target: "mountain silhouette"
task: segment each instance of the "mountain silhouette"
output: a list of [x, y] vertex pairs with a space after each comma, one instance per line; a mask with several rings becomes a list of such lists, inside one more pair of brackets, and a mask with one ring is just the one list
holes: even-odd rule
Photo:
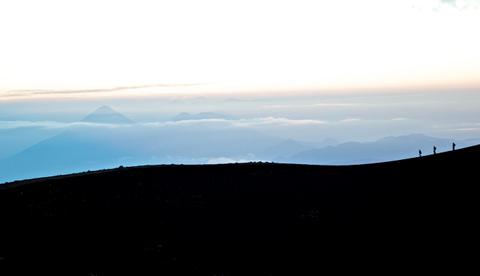
[[[167, 125], [159, 127], [152, 127], [141, 124], [121, 124], [126, 121], [121, 115], [107, 107], [103, 107], [86, 117], [90, 123], [70, 128], [34, 144], [7, 158], [0, 160], [0, 183], [8, 181], [70, 173], [116, 167], [121, 165], [128, 166], [143, 164], [200, 163], [206, 163], [212, 159], [224, 157], [243, 159], [250, 153], [256, 153], [282, 140], [251, 129], [241, 128], [210, 128], [202, 126], [185, 126]], [[111, 127], [107, 124], [113, 124], [122, 127]]]
[[469, 249], [477, 236], [476, 223], [479, 189], [477, 184], [480, 145], [423, 157], [376, 164], [346, 166], [323, 166], [258, 163], [215, 165], [170, 165], [131, 167], [23, 181], [0, 185], [0, 236], [4, 238], [0, 247], [0, 273], [8, 276], [12, 268], [18, 276], [34, 269], [37, 274], [54, 275], [291, 275], [316, 274], [334, 269], [338, 271], [431, 271], [468, 271], [476, 266], [476, 260]]
[[130, 124], [134, 123], [134, 122], [122, 114], [114, 110], [110, 107], [105, 105], [98, 108], [94, 111], [81, 120], [83, 121], [81, 122], [101, 123], [108, 124]]
[[[316, 149], [310, 149], [302, 151], [282, 159], [278, 159], [275, 161], [284, 162], [289, 162], [305, 164], [322, 164], [341, 165], [383, 162], [392, 160], [409, 158], [417, 155], [418, 150], [421, 149], [427, 154], [432, 152], [433, 145], [437, 145], [440, 151], [447, 151], [451, 150], [452, 140], [450, 139], [432, 137], [421, 134], [410, 134], [401, 136], [391, 137], [387, 137], [371, 142], [348, 142]], [[466, 141], [455, 141], [461, 147], [476, 145], [475, 140]]]

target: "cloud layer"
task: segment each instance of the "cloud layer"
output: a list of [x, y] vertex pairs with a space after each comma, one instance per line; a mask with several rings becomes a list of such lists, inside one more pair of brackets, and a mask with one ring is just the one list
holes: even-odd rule
[[223, 119], [206, 119], [190, 120], [172, 121], [150, 122], [126, 124], [114, 124], [87, 122], [69, 122], [47, 121], [0, 121], [0, 129], [30, 128], [47, 128], [51, 129], [92, 127], [93, 128], [120, 128], [143, 127], [155, 128], [168, 127], [229, 127], [250, 128], [273, 127], [287, 127], [304, 126], [309, 127], [335, 125], [360, 122], [365, 121], [391, 121], [391, 122], [408, 120], [405, 118], [396, 118], [376, 120], [367, 120], [360, 118], [348, 118], [332, 121], [327, 121], [315, 119], [293, 119], [282, 117], [260, 117], [262, 118], [238, 119], [233, 120]]

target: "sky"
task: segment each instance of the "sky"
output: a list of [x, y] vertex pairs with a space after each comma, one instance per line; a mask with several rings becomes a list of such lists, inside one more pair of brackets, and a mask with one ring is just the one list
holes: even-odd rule
[[285, 1], [279, 0], [207, 1], [87, 0], [78, 1], [62, 0], [1, 0], [0, 5], [0, 101], [4, 101], [42, 97], [53, 98], [68, 95], [86, 95], [97, 98], [114, 91], [116, 95], [137, 95], [141, 93], [170, 93], [251, 91], [308, 90], [326, 91], [364, 89], [406, 89], [467, 88], [480, 87], [480, 37], [477, 30], [480, 25], [480, 1], [474, 0], [455, 1], [419, 0], [307, 1], [303, 0]]

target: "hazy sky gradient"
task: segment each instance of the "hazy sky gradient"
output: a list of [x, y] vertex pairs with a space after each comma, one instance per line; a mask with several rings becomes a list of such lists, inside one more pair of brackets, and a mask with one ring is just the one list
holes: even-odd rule
[[312, 89], [342, 89], [408, 87], [480, 87], [480, 37], [477, 30], [480, 25], [479, 1], [441, 1], [437, 0], [291, 1], [185, 1], [147, 1], [143, 0], [125, 1], [7, 0], [0, 2], [0, 31], [2, 38], [0, 45], [0, 98], [25, 97], [25, 89], [45, 89], [59, 92], [82, 89], [107, 89], [111, 87], [159, 84], [202, 84], [208, 87], [188, 87], [188, 91], [199, 89], [203, 91], [229, 91], [234, 88], [249, 90], [273, 90], [277, 88]]

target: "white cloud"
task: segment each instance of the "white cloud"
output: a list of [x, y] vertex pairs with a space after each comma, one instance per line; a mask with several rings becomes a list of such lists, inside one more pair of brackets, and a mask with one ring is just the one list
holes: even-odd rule
[[368, 120], [360, 118], [348, 118], [340, 120], [331, 121], [327, 121], [315, 119], [294, 119], [282, 117], [260, 117], [258, 118], [238, 119], [234, 120], [220, 119], [198, 119], [192, 120], [170, 121], [148, 122], [129, 124], [110, 124], [102, 123], [80, 122], [37, 121], [0, 121], [0, 129], [10, 129], [31, 127], [38, 128], [48, 128], [53, 129], [89, 127], [102, 128], [118, 128], [141, 127], [157, 128], [168, 127], [219, 127], [258, 128], [271, 127], [284, 128], [299, 126], [330, 126], [342, 123], [350, 123], [382, 121], [403, 121], [407, 118], [397, 118], [377, 120]]
[[37, 96], [41, 97], [48, 96], [82, 96], [91, 94], [100, 95], [111, 94], [113, 93], [118, 94], [126, 92], [129, 93], [137, 93], [137, 91], [143, 92], [144, 91], [154, 91], [159, 89], [166, 88], [170, 89], [178, 87], [186, 87], [195, 86], [199, 84], [152, 84], [150, 85], [136, 85], [113, 87], [98, 88], [84, 89], [67, 89], [59, 90], [37, 89], [28, 89], [8, 90], [0, 92], [0, 99], [12, 99], [28, 97], [33, 97]]
[[447, 5], [463, 10], [472, 9], [476, 9], [480, 8], [480, 1], [478, 0], [439, 0], [440, 4]]
[[351, 107], [363, 105], [368, 105], [365, 103], [353, 103], [337, 102], [333, 102], [329, 103], [328, 102], [324, 103], [304, 104], [279, 104], [265, 105], [261, 106], [261, 108], [266, 109], [290, 109], [305, 108], [326, 107]]
[[326, 123], [325, 121], [309, 119], [291, 119], [280, 117], [263, 117], [265, 118], [245, 119], [233, 121], [233, 124], [236, 126], [246, 127], [265, 126], [294, 126], [317, 125], [322, 125]]
[[220, 126], [228, 124], [231, 120], [223, 119], [195, 119], [191, 120], [187, 120], [171, 121], [149, 122], [139, 124], [141, 125], [149, 127], [158, 127], [179, 126], [184, 126], [199, 125], [197, 126], [205, 125], [209, 125], [213, 126], [216, 125]]
[[[352, 123], [365, 121], [372, 122], [376, 122], [374, 121], [381, 122], [399, 122], [408, 120], [407, 118], [401, 117], [395, 117], [397, 118], [385, 119], [378, 119], [374, 120], [370, 119], [354, 118], [349, 118], [343, 119], [337, 122], [344, 123]], [[333, 124], [336, 122], [331, 122], [329, 123]]]
[[480, 128], [478, 127], [470, 127], [466, 128], [458, 128], [452, 129], [449, 131], [458, 132], [480, 132]]
[[108, 128], [121, 127], [126, 125], [106, 124], [102, 123], [80, 122], [68, 122], [46, 121], [0, 121], [0, 129], [5, 129], [28, 128], [39, 128], [60, 129], [64, 128], [87, 127], [91, 127]]
[[156, 122], [144, 123], [141, 125], [152, 127], [180, 126], [201, 126], [205, 125], [212, 126], [240, 127], [254, 127], [277, 126], [297, 126], [320, 125], [326, 124], [327, 122], [321, 120], [309, 119], [292, 119], [281, 117], [259, 117], [261, 118], [239, 119], [235, 120], [219, 119], [206, 119], [190, 120], [172, 121]]
[[361, 119], [359, 118], [349, 118], [345, 119], [339, 121], [343, 123], [348, 123], [361, 121]]

